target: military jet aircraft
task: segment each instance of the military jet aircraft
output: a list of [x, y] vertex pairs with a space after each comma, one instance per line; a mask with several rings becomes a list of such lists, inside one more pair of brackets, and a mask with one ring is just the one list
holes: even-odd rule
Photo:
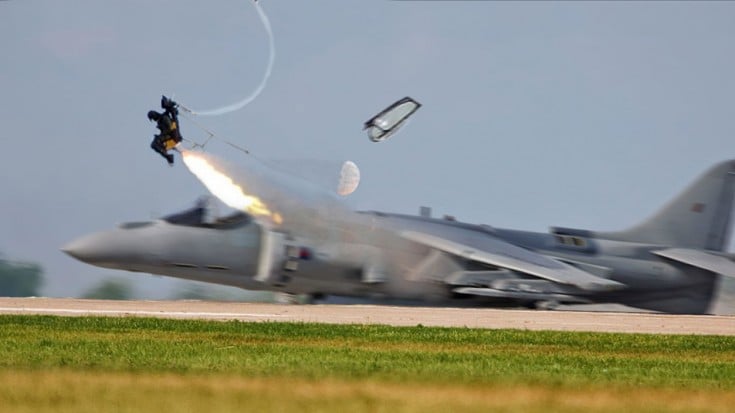
[[203, 207], [148, 222], [125, 223], [113, 230], [84, 236], [63, 247], [65, 253], [95, 266], [223, 284], [253, 290], [268, 290], [319, 297], [329, 295], [427, 301], [435, 305], [522, 306], [553, 309], [557, 304], [614, 303], [669, 313], [708, 313], [722, 276], [735, 277], [733, 255], [724, 251], [728, 243], [735, 182], [735, 159], [714, 165], [653, 216], [628, 230], [607, 232], [552, 227], [549, 233], [535, 233], [429, 217], [427, 213], [415, 216], [378, 212], [358, 212], [348, 209], [334, 196], [290, 177], [271, 171], [266, 174], [254, 159], [250, 165], [232, 165], [209, 154], [189, 151], [182, 155], [186, 164], [212, 193], [239, 211], [232, 216], [207, 221]]

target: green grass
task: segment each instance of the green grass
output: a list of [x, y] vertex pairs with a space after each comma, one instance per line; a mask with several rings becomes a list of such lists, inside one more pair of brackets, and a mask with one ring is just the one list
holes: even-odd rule
[[[373, 411], [381, 405], [389, 410], [422, 411], [445, 408], [482, 411], [489, 406], [501, 411], [572, 411], [599, 408], [636, 410], [626, 402], [649, 400], [645, 411], [680, 409], [706, 411], [726, 411], [735, 404], [735, 337], [552, 332], [477, 329], [276, 323], [219, 322], [133, 318], [113, 318], [30, 316], [0, 316], [0, 406], [13, 406], [13, 411], [23, 411], [25, 400], [42, 397], [32, 406], [54, 410], [73, 405], [68, 411], [84, 411], [85, 405], [74, 402], [49, 404], [44, 392], [35, 395], [37, 381], [54, 390], [56, 385], [73, 393], [76, 385], [83, 394], [94, 384], [113, 389], [110, 400], [138, 400], [126, 394], [144, 394], [145, 386], [134, 383], [169, 383], [169, 388], [158, 395], [170, 403], [192, 397], [199, 391], [237, 406], [247, 394], [263, 403], [286, 411], [310, 408], [308, 395], [298, 396], [298, 389], [310, 388], [322, 397], [313, 400], [314, 409], [321, 410], [326, 406], [351, 406], [358, 411]], [[122, 403], [118, 407], [139, 411], [141, 406]], [[595, 400], [609, 400], [609, 405], [593, 406]], [[582, 400], [579, 405], [567, 406], [567, 400]], [[5, 386], [5, 381], [28, 385]], [[235, 409], [225, 402], [221, 410]], [[515, 392], [526, 396], [508, 399]], [[230, 383], [209, 389], [213, 383]], [[196, 406], [201, 397], [188, 401]], [[343, 392], [333, 393], [331, 388], [342, 388]], [[354, 395], [343, 400], [344, 393]]]

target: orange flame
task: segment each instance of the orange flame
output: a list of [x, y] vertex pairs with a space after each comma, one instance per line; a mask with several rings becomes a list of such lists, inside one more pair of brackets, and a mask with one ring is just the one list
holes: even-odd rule
[[233, 208], [246, 212], [255, 216], [261, 216], [270, 218], [274, 220], [276, 224], [280, 224], [282, 220], [280, 214], [272, 212], [267, 204], [256, 196], [247, 194], [244, 188], [236, 183], [228, 176], [224, 173], [218, 170], [207, 160], [200, 156], [196, 152], [188, 151], [182, 151], [183, 160], [188, 169], [205, 185], [210, 192], [227, 205]]

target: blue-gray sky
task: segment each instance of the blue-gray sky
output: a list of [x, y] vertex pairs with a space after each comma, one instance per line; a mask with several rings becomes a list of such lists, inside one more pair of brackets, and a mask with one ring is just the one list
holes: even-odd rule
[[[277, 54], [273, 76], [256, 102], [230, 115], [198, 119], [214, 130], [266, 158], [353, 159], [361, 168], [363, 181], [349, 202], [357, 208], [414, 213], [421, 204], [470, 222], [543, 231], [551, 224], [594, 229], [622, 228], [644, 218], [713, 162], [733, 157], [735, 130], [735, 2], [486, 2], [302, 1], [260, 0], [274, 27]], [[87, 266], [64, 255], [58, 248], [74, 237], [125, 221], [151, 218], [186, 207], [206, 191], [179, 162], [173, 169], [147, 147], [154, 129], [144, 114], [157, 105], [161, 93], [172, 93], [182, 104], [203, 109], [229, 103], [249, 93], [259, 82], [267, 60], [267, 38], [253, 6], [245, 0], [199, 1], [87, 0], [0, 1], [0, 166], [0, 251], [8, 257], [39, 262], [46, 268], [46, 295], [75, 295], [102, 279], [123, 274]], [[424, 104], [408, 126], [385, 143], [371, 144], [361, 129], [362, 122], [389, 103], [408, 94]], [[171, 281], [144, 275], [126, 275], [143, 295], [154, 296], [171, 287]], [[182, 125], [185, 136], [200, 139], [205, 135], [185, 120]], [[238, 155], [219, 144], [209, 149], [235, 160]]]

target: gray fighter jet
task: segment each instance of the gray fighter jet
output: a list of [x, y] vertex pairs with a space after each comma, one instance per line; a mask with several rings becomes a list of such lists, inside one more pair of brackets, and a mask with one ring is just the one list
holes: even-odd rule
[[212, 193], [243, 212], [218, 220], [206, 220], [203, 206], [150, 222], [125, 223], [113, 230], [89, 235], [67, 244], [62, 250], [83, 262], [102, 267], [163, 275], [258, 290], [268, 290], [319, 297], [328, 295], [427, 301], [435, 305], [523, 306], [551, 309], [558, 304], [615, 303], [670, 313], [708, 313], [721, 276], [735, 277], [733, 255], [724, 251], [728, 244], [735, 180], [735, 159], [715, 165], [649, 219], [629, 229], [615, 233], [552, 227], [549, 233], [535, 233], [433, 218], [426, 213], [416, 216], [376, 212], [357, 212], [347, 209], [334, 197], [292, 177], [264, 176], [258, 165], [234, 166], [204, 153], [184, 153], [183, 160]]

